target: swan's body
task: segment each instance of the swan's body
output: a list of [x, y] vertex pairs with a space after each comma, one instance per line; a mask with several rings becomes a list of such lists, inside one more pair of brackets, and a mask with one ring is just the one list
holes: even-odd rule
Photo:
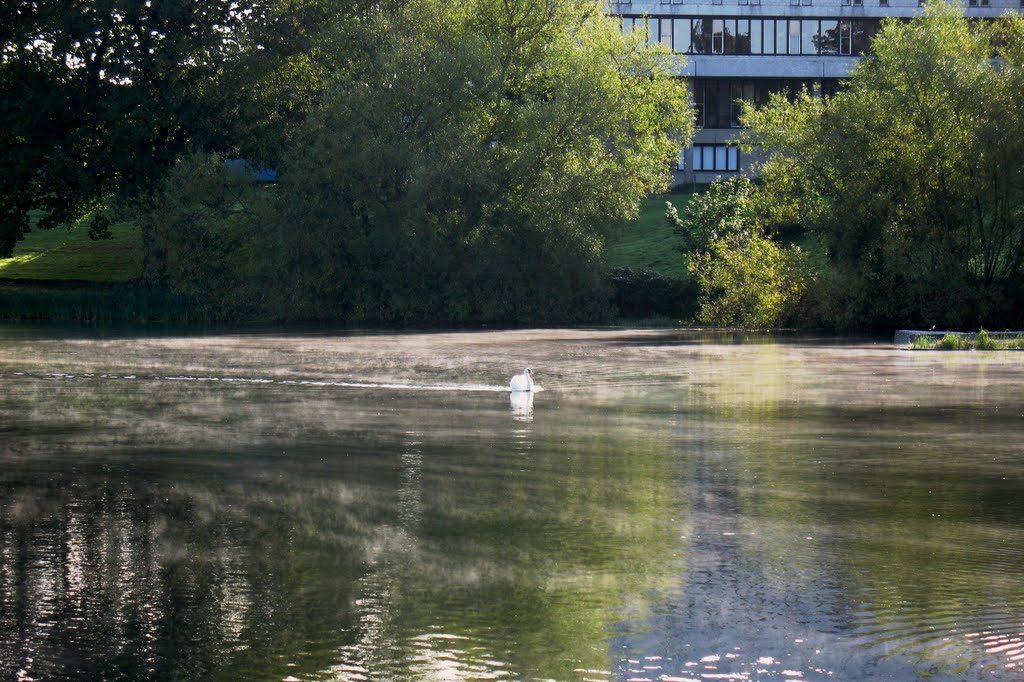
[[510, 389], [514, 392], [530, 392], [534, 391], [533, 373], [530, 368], [526, 368], [522, 373], [514, 375], [510, 382]]

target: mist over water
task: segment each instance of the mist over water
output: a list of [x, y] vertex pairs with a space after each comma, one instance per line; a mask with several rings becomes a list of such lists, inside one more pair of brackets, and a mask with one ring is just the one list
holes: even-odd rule
[[[1024, 353], [909, 352], [882, 340], [747, 336], [651, 331], [531, 331], [428, 334], [231, 334], [119, 333], [11, 325], [0, 329], [0, 680], [406, 680], [688, 680], [1021, 679], [1024, 666]], [[534, 395], [509, 394], [508, 379], [528, 365], [544, 390]]]

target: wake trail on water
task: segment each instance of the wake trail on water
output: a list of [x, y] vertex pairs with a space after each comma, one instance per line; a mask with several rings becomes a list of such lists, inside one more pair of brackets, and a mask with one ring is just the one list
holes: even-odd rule
[[[440, 383], [436, 384], [397, 382], [365, 381], [346, 379], [313, 378], [301, 379], [280, 379], [261, 377], [247, 377], [215, 376], [180, 374], [162, 375], [75, 373], [51, 372], [36, 373], [15, 371], [0, 373], [0, 380], [7, 378], [19, 378], [64, 381], [85, 380], [116, 381], [158, 381], [235, 384], [259, 384], [285, 386], [331, 387], [370, 390], [415, 391], [485, 393], [509, 393], [512, 389], [507, 385]], [[544, 391], [542, 387], [534, 385], [534, 392]]]

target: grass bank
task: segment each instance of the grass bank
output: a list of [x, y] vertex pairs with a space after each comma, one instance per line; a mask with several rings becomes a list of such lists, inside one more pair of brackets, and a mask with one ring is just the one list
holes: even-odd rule
[[0, 279], [19, 281], [56, 281], [117, 283], [132, 282], [142, 276], [143, 258], [141, 231], [133, 222], [117, 223], [111, 227], [111, 239], [95, 241], [89, 238], [87, 230], [83, 228], [68, 230], [60, 227], [49, 230], [35, 229], [16, 245], [12, 258], [0, 259]]
[[669, 225], [665, 216], [666, 202], [670, 200], [682, 214], [693, 194], [693, 190], [666, 193], [646, 198], [642, 203], [638, 218], [613, 229], [608, 238], [606, 246], [607, 259], [610, 268], [628, 268], [632, 270], [650, 270], [670, 278], [685, 281], [690, 280], [685, 260], [680, 250], [682, 241]]

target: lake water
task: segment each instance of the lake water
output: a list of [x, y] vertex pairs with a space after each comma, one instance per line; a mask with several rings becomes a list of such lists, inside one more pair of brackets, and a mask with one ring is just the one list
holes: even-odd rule
[[[910, 352], [881, 340], [749, 337], [656, 331], [531, 331], [430, 334], [196, 334], [107, 332], [0, 326], [0, 680], [651, 680], [1010, 680], [1024, 677], [1024, 353]], [[511, 375], [529, 365], [543, 391], [521, 401], [504, 390]]]

